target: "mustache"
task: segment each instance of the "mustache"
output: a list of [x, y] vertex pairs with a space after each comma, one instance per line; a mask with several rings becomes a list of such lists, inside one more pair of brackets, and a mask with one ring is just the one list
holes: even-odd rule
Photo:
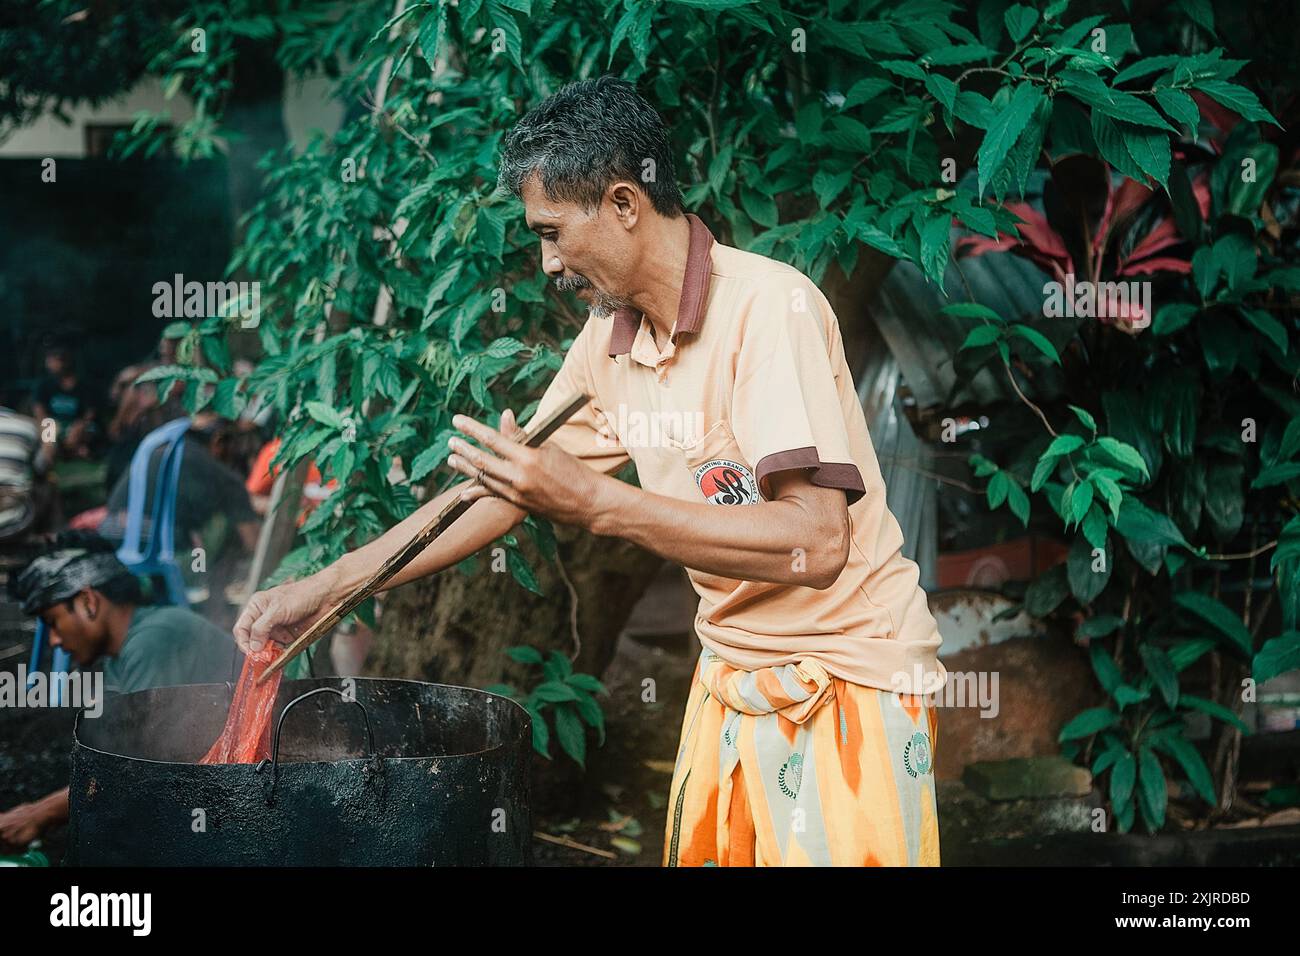
[[594, 287], [591, 281], [584, 276], [575, 273], [573, 276], [561, 276], [553, 281], [555, 287], [558, 291], [565, 292], [576, 291], [582, 289], [590, 289]]

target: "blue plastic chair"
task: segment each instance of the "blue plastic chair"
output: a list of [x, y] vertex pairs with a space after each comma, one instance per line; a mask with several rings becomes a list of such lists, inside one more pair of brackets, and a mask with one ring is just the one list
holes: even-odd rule
[[[179, 487], [179, 479], [184, 450], [184, 436], [190, 426], [189, 418], [179, 418], [156, 429], [144, 438], [132, 458], [129, 475], [126, 529], [122, 543], [117, 552], [118, 558], [135, 574], [162, 578], [170, 603], [181, 606], [188, 606], [183, 577], [175, 558], [175, 516]], [[144, 524], [144, 511], [149, 489], [149, 466], [155, 450], [164, 447], [156, 474], [150, 529], [146, 542]]]
[[[26, 685], [29, 690], [33, 684], [40, 669], [41, 657], [47, 642], [48, 630], [43, 619], [38, 618], [28, 668]], [[71, 655], [61, 647], [52, 649], [50, 669], [51, 679], [56, 674], [68, 672], [71, 662]], [[58, 706], [61, 702], [61, 684], [51, 683], [49, 705]]]
[[[123, 542], [116, 555], [132, 573], [162, 578], [170, 603], [187, 608], [188, 601], [180, 568], [175, 559], [174, 539], [175, 515], [185, 434], [190, 426], [189, 418], [178, 418], [157, 428], [143, 439], [132, 457], [128, 482], [127, 522]], [[48, 637], [44, 619], [38, 619], [28, 671], [28, 688], [34, 681]], [[155, 478], [156, 485], [151, 513], [150, 534], [145, 542], [144, 512], [149, 490], [149, 468], [154, 452], [163, 448]], [[67, 672], [71, 664], [71, 655], [62, 648], [52, 648], [50, 676]], [[50, 705], [57, 706], [61, 703], [60, 684], [51, 681]]]

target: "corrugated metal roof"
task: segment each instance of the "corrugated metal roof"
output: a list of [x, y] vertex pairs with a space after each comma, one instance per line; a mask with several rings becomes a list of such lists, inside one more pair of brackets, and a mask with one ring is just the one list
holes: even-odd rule
[[[1049, 278], [1033, 264], [1017, 256], [1000, 252], [948, 262], [944, 283], [948, 296], [926, 280], [920, 269], [907, 261], [896, 264], [869, 303], [869, 314], [899, 364], [902, 375], [921, 409], [945, 403], [957, 379], [952, 360], [972, 326], [971, 320], [954, 318], [939, 311], [954, 302], [971, 301], [986, 305], [1007, 319], [1042, 318], [1043, 284]], [[954, 396], [954, 402], [992, 403], [1015, 395], [1005, 377], [985, 367]]]

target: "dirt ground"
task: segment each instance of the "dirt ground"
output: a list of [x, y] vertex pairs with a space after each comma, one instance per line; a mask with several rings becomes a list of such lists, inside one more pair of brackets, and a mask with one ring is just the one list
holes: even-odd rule
[[[562, 866], [659, 866], [662, 856], [668, 790], [690, 681], [699, 649], [693, 635], [682, 634], [650, 643], [624, 636], [604, 680], [610, 696], [603, 700], [607, 724], [605, 745], [590, 752], [586, 774], [576, 773], [568, 757], [557, 757], [539, 769], [534, 778], [534, 830], [613, 854], [613, 858], [539, 839], [534, 844], [535, 864]], [[568, 811], [557, 808], [557, 784], [581, 795], [577, 809]], [[654, 701], [643, 700], [653, 689]]]

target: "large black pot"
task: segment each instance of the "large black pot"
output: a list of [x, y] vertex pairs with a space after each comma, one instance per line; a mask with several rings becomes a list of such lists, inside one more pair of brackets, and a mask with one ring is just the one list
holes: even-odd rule
[[[531, 732], [527, 711], [510, 699], [467, 688], [410, 681], [330, 678], [282, 682], [276, 703], [275, 758], [260, 765], [197, 765], [223, 727], [233, 692], [232, 685], [190, 685], [109, 696], [99, 718], [78, 717], [74, 733], [67, 862], [73, 865], [520, 865], [530, 863], [529, 771]], [[339, 693], [354, 687], [352, 703]]]

